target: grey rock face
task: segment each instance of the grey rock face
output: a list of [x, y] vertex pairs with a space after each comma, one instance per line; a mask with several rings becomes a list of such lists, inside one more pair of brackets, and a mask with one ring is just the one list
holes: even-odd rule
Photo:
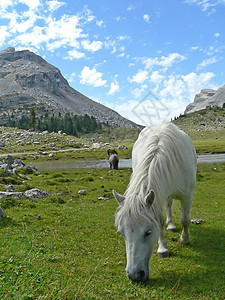
[[7, 197], [18, 198], [27, 198], [23, 195], [25, 194], [21, 192], [6, 192], [0, 191], [0, 199], [3, 199]]
[[19, 116], [21, 118], [22, 114], [28, 111], [30, 107], [35, 107], [36, 117], [42, 116], [46, 113], [58, 115], [59, 111], [62, 114], [68, 112], [73, 114], [82, 115], [86, 114], [90, 116], [93, 116], [101, 122], [109, 123], [111, 125], [129, 128], [140, 128], [138, 125], [124, 118], [111, 109], [94, 101], [80, 93], [76, 90], [69, 86], [68, 82], [62, 75], [60, 70], [48, 63], [41, 57], [27, 50], [17, 51], [13, 48], [8, 48], [0, 52], [0, 120], [6, 120], [11, 114], [15, 118]]
[[201, 90], [201, 92], [195, 95], [194, 102], [189, 104], [186, 108], [184, 113], [186, 114], [189, 113], [203, 109], [210, 106], [217, 106], [222, 107], [225, 102], [225, 85], [224, 85], [217, 90], [205, 89]]
[[25, 197], [38, 198], [38, 199], [43, 198], [49, 196], [49, 195], [50, 194], [45, 191], [37, 188], [33, 188], [33, 189], [28, 190], [24, 193]]
[[7, 185], [5, 186], [6, 192], [14, 192], [16, 189], [17, 188], [13, 185]]

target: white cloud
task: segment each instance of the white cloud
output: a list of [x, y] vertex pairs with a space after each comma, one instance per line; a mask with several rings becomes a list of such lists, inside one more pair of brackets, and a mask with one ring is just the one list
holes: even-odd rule
[[47, 42], [47, 37], [44, 33], [43, 35], [42, 29], [41, 27], [35, 26], [33, 29], [33, 31], [29, 33], [24, 33], [16, 36], [16, 38], [11, 40], [10, 43], [11, 44], [17, 46], [15, 45], [20, 45], [26, 47], [35, 47], [36, 49], [40, 49], [40, 47], [43, 42]]
[[72, 72], [67, 79], [69, 83], [75, 82], [74, 81], [74, 80], [77, 76], [78, 75], [74, 72]]
[[79, 59], [85, 57], [85, 54], [76, 50], [77, 49], [72, 49], [74, 50], [71, 50], [67, 52], [68, 54], [69, 55], [64, 58], [66, 59], [72, 60], [75, 59]]
[[224, 5], [225, 3], [225, 1], [223, 0], [186, 0], [184, 1], [188, 4], [194, 4], [198, 6], [202, 9], [203, 12], [207, 13], [207, 16], [212, 15], [210, 14], [215, 13], [216, 9], [219, 5]]
[[0, 8], [3, 10], [7, 9], [8, 6], [12, 6], [13, 5], [13, 1], [11, 0], [1, 0], [0, 4]]
[[144, 83], [144, 81], [148, 79], [148, 72], [145, 70], [139, 70], [137, 74], [132, 77], [131, 79], [129, 78], [127, 79], [131, 82], [135, 82], [140, 84]]
[[221, 37], [221, 34], [220, 33], [216, 33], [215, 32], [214, 37], [217, 37], [215, 38]]
[[159, 97], [160, 99], [164, 98], [166, 99], [170, 98], [171, 99], [175, 99], [180, 101], [183, 99], [183, 95], [185, 88], [185, 84], [182, 79], [178, 76], [176, 76], [170, 75], [169, 78], [163, 81], [163, 87], [160, 91], [159, 93]]
[[201, 62], [197, 67], [197, 69], [196, 67], [197, 71], [209, 65], [216, 63], [219, 59], [215, 58], [217, 57], [211, 57], [213, 58], [206, 59]]
[[147, 85], [143, 85], [139, 88], [136, 88], [132, 90], [131, 89], [131, 94], [133, 95], [135, 99], [140, 99], [143, 95], [143, 94], [146, 90], [148, 86]]
[[88, 40], [84, 40], [80, 43], [82, 43], [82, 45], [84, 48], [85, 49], [91, 52], [95, 52], [100, 50], [102, 48], [103, 44], [101, 41], [95, 41], [91, 42]]
[[196, 93], [200, 92], [201, 89], [208, 88], [215, 88], [215, 85], [214, 85], [210, 83], [211, 79], [215, 76], [215, 74], [211, 72], [206, 72], [200, 73], [198, 76], [196, 73], [192, 72], [184, 76], [181, 76], [185, 83], [186, 83], [190, 96], [190, 101], [193, 101], [194, 97]]
[[50, 0], [52, 1], [48, 1], [47, 4], [50, 11], [51, 12], [55, 11], [66, 4], [67, 3], [56, 0]]
[[191, 47], [191, 51], [192, 49], [194, 51], [199, 49], [199, 47], [198, 46], [195, 46]]
[[215, 4], [210, 3], [210, 0], [200, 0], [202, 1], [196, 0], [186, 0], [185, 2], [189, 4], [195, 4], [201, 7], [203, 11], [205, 11], [211, 7], [215, 5]]
[[[18, 0], [14, 2], [3, 0], [0, 5], [5, 8], [12, 4], [13, 8], [10, 12], [3, 9], [0, 12], [0, 17], [7, 20], [8, 24], [7, 26], [9, 34], [15, 36], [7, 43], [18, 47], [32, 47], [37, 50], [46, 48], [52, 52], [61, 47], [71, 47], [75, 50], [71, 50], [66, 58], [81, 58], [85, 56], [79, 49], [82, 44], [84, 49], [91, 52], [95, 52], [101, 49], [104, 44], [100, 41], [89, 41], [88, 34], [84, 32], [85, 24], [96, 19], [92, 14], [92, 12], [85, 6], [83, 10], [75, 15], [69, 15], [65, 14], [58, 17], [53, 17], [52, 13], [65, 4], [65, 2], [57, 0], [46, 1], [46, 3], [39, 0]], [[18, 3], [23, 3], [29, 7], [18, 13], [17, 7]], [[2, 33], [1, 40], [6, 39], [6, 35]], [[45, 11], [41, 9], [45, 7]], [[97, 24], [100, 26], [101, 22]]]
[[185, 56], [178, 53], [171, 53], [167, 56], [161, 56], [160, 58], [156, 57], [152, 58], [143, 58], [142, 61], [145, 66], [146, 69], [151, 69], [153, 66], [170, 67], [175, 63], [186, 60], [187, 59]]
[[0, 45], [1, 47], [4, 43], [6, 39], [6, 38], [10, 36], [10, 34], [7, 29], [7, 26], [0, 26]]
[[165, 77], [165, 76], [162, 75], [158, 72], [160, 71], [154, 71], [150, 76], [150, 81], [154, 83], [155, 84], [160, 84]]
[[135, 6], [132, 4], [127, 7], [127, 11], [130, 11], [135, 9]]
[[146, 23], [150, 23], [150, 15], [146, 14], [145, 15], [144, 13], [143, 18]]
[[97, 71], [95, 68], [91, 69], [89, 67], [85, 66], [82, 71], [80, 77], [81, 78], [80, 83], [82, 84], [86, 84], [91, 85], [95, 87], [97, 87], [104, 86], [107, 82], [107, 81], [102, 79], [102, 73], [98, 72]]
[[91, 22], [97, 18], [92, 14], [92, 11], [86, 6], [88, 5], [85, 5], [83, 10], [81, 14], [80, 15], [85, 21], [85, 23]]
[[29, 0], [19, 0], [19, 2], [24, 4], [28, 6], [30, 10], [35, 10], [41, 5], [40, 0], [31, 0], [33, 1]]
[[97, 26], [102, 27], [104, 24], [103, 20], [99, 20], [99, 22], [97, 19], [96, 24]]
[[118, 54], [117, 57], [124, 57], [125, 55], [125, 53], [120, 53], [122, 54]]
[[[26, 32], [33, 27], [38, 18], [35, 12], [31, 10], [30, 10], [23, 13], [21, 17], [17, 14], [16, 13], [10, 14], [10, 22], [9, 29], [11, 33], [24, 33]], [[22, 17], [22, 21], [20, 22], [17, 21]]]
[[119, 104], [109, 103], [106, 105], [115, 110], [124, 117], [144, 126], [150, 126], [153, 124], [157, 124], [163, 121], [169, 121], [176, 116], [178, 116], [183, 113], [188, 103], [183, 100], [179, 101], [175, 100], [169, 100], [165, 99], [161, 100], [156, 100], [151, 94], [146, 100], [142, 101], [132, 100]]
[[71, 16], [67, 15], [63, 15], [59, 20], [53, 19], [49, 17], [47, 20], [47, 24], [46, 33], [49, 39], [50, 40], [63, 39], [65, 44], [68, 43], [70, 44], [72, 40], [73, 41], [79, 38], [84, 38], [88, 35], [84, 34], [83, 35], [83, 30], [79, 26], [79, 22], [80, 20], [78, 16], [74, 15]]
[[108, 91], [108, 95], [114, 95], [116, 91], [117, 93], [120, 89], [120, 88], [118, 83], [115, 79], [114, 82], [111, 83], [109, 93]]
[[202, 88], [218, 88], [210, 82], [215, 75], [213, 73], [209, 72], [197, 74], [192, 72], [184, 76], [182, 75], [171, 75], [167, 77], [161, 78], [157, 82], [157, 76], [161, 74], [153, 73], [151, 75], [155, 76], [155, 84], [160, 84], [157, 94], [154, 95], [151, 91], [147, 93], [148, 85], [143, 85], [139, 88], [131, 90], [131, 94], [137, 99], [146, 99], [141, 101], [131, 100], [121, 104], [112, 104], [109, 106], [125, 117], [145, 126], [161, 122], [165, 120], [168, 121], [176, 116], [178, 116], [183, 113], [187, 105], [194, 100], [195, 94], [199, 93]]
[[121, 41], [125, 40], [129, 40], [130, 38], [131, 37], [127, 35], [121, 36], [123, 35], [119, 36], [118, 35], [117, 40]]

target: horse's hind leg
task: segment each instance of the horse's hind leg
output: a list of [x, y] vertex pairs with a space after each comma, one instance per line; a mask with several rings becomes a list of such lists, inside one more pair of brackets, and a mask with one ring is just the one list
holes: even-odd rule
[[173, 222], [172, 215], [172, 208], [173, 200], [172, 198], [168, 198], [166, 202], [166, 217], [167, 231], [170, 232], [176, 232], [176, 228]]
[[192, 203], [193, 197], [193, 192], [192, 194], [181, 201], [182, 209], [181, 223], [183, 227], [179, 241], [180, 243], [185, 244], [189, 244], [190, 242], [189, 223], [190, 225], [190, 211]]

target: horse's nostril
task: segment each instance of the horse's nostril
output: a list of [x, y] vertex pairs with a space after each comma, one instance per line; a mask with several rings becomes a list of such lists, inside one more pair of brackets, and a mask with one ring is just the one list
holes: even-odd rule
[[142, 282], [145, 278], [145, 271], [143, 270], [142, 269], [139, 273], [140, 282], [141, 280]]

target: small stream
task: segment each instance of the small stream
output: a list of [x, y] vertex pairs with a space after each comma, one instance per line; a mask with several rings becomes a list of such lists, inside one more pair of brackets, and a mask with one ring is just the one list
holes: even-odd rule
[[[57, 171], [61, 170], [80, 169], [94, 169], [109, 168], [109, 165], [108, 160], [85, 161], [67, 161], [59, 160], [57, 161], [47, 161], [41, 162], [43, 161], [37, 162], [39, 161], [32, 162], [32, 166], [33, 165], [40, 171]], [[199, 155], [197, 161], [199, 163], [214, 163], [225, 162], [225, 153], [223, 154], [203, 155]], [[119, 164], [119, 168], [131, 168], [132, 164], [132, 160], [130, 159], [120, 159]]]

